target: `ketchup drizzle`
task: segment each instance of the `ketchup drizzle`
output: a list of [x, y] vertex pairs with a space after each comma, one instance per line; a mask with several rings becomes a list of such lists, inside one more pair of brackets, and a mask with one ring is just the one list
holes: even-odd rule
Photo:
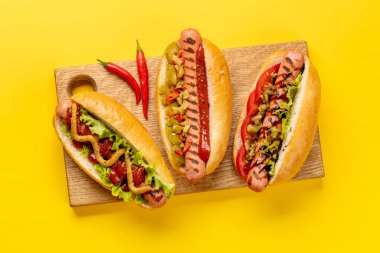
[[196, 62], [197, 84], [198, 101], [199, 109], [199, 117], [200, 133], [200, 137], [198, 149], [199, 156], [203, 161], [207, 162], [209, 158], [210, 154], [210, 147], [209, 124], [209, 106], [210, 108], [208, 97], [208, 89], [206, 71], [205, 61], [204, 50], [203, 46], [200, 46], [197, 52]]

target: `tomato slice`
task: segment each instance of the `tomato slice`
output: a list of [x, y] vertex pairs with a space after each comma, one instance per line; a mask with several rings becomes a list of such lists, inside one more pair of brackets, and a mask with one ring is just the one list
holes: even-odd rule
[[93, 151], [89, 152], [88, 156], [88, 160], [93, 164], [97, 164], [98, 162]]
[[246, 181], [248, 176], [248, 173], [250, 169], [250, 165], [246, 163], [245, 164], [246, 151], [244, 145], [242, 145], [239, 150], [236, 157], [236, 169], [241, 178]]
[[81, 142], [75, 141], [73, 138], [72, 143], [73, 145], [76, 149], [81, 150], [82, 149], [84, 144]]
[[251, 120], [251, 116], [247, 116], [244, 120], [241, 127], [241, 139], [243, 144], [244, 144], [246, 139], [248, 138], [246, 137], [251, 137], [251, 134], [247, 132], [247, 127]]
[[262, 92], [264, 85], [271, 82], [272, 75], [274, 72], [277, 73], [279, 69], [280, 65], [280, 63], [279, 63], [266, 70], [266, 71], [262, 73], [257, 82], [255, 90], [251, 92], [250, 96], [247, 103], [247, 115], [251, 115], [256, 112], [257, 114], [257, 110], [260, 103], [260, 95]]

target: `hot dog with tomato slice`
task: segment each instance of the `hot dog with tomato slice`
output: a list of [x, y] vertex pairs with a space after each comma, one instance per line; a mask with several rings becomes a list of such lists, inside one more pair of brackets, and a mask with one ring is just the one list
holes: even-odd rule
[[82, 170], [101, 185], [112, 192], [113, 196], [121, 198], [126, 202], [133, 201], [145, 207], [152, 208], [162, 207], [173, 194], [175, 189], [174, 181], [160, 153], [159, 149], [147, 131], [133, 115], [119, 103], [109, 97], [97, 92], [87, 92], [74, 95], [70, 100], [60, 102], [57, 106], [53, 122], [56, 132], [66, 151]]
[[227, 149], [231, 123], [232, 101], [231, 83], [228, 68], [224, 57], [217, 47], [202, 37], [196, 29], [187, 29], [181, 32], [179, 40], [169, 44], [161, 60], [156, 82], [156, 101], [161, 133], [169, 160], [174, 170], [183, 175], [190, 181], [195, 181], [199, 180], [216, 169], [221, 161]]
[[233, 157], [235, 168], [243, 180], [247, 182], [248, 187], [254, 191], [259, 192], [263, 191], [267, 185], [273, 185], [290, 180], [298, 172], [305, 160], [311, 148], [317, 127], [317, 118], [320, 101], [320, 82], [316, 71], [311, 64], [308, 58], [298, 51], [280, 51], [269, 56], [264, 63], [255, 82], [244, 106], [237, 125], [234, 142]]

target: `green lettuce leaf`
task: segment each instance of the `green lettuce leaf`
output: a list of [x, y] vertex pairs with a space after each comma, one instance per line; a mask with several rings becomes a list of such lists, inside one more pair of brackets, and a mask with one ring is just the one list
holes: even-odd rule
[[122, 191], [121, 186], [119, 185], [117, 186], [112, 186], [111, 189], [112, 196], [119, 197], [119, 196]]
[[119, 198], [122, 198], [124, 202], [129, 202], [132, 198], [132, 193], [130, 192], [121, 191], [119, 195]]
[[110, 182], [109, 178], [110, 168], [102, 166], [103, 165], [97, 164], [93, 164], [94, 167], [100, 175], [101, 180], [103, 184], [109, 187], [111, 187], [114, 185]]
[[71, 131], [68, 130], [66, 125], [64, 122], [62, 125], [62, 129], [65, 134], [68, 138], [72, 139], [72, 136]]
[[140, 194], [139, 194], [135, 196], [134, 201], [136, 204], [140, 204], [145, 202], [145, 201], [142, 195]]
[[174, 191], [175, 185], [173, 184], [169, 184], [163, 181], [162, 180], [158, 175], [155, 175], [154, 179], [155, 181], [155, 188], [158, 189], [162, 188], [163, 189], [166, 196], [168, 196], [168, 198], [172, 197], [173, 193], [174, 195]]
[[89, 148], [85, 145], [83, 145], [83, 148], [80, 152], [80, 153], [83, 157], [87, 157], [89, 153]]
[[121, 199], [123, 199], [124, 202], [129, 202], [132, 198], [132, 193], [130, 192], [126, 192], [122, 190], [120, 185], [116, 186], [112, 186], [111, 188], [111, 191], [112, 195]]
[[96, 134], [98, 135], [100, 139], [113, 136], [112, 135], [112, 133], [110, 130], [106, 125], [106, 124], [101, 121], [96, 119], [92, 116], [90, 114], [84, 113], [80, 116], [80, 121], [85, 123], [90, 128], [91, 132]]
[[126, 139], [123, 138], [118, 135], [113, 135], [114, 140], [112, 141], [114, 141], [113, 145], [111, 149], [115, 151], [116, 150], [118, 150], [122, 148], [126, 148], [128, 147], [129, 149], [129, 145], [126, 140]]

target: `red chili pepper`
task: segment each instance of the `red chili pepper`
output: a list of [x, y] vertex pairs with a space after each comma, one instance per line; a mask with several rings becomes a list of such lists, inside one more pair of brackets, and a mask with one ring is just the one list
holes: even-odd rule
[[144, 116], [148, 121], [148, 111], [149, 91], [149, 81], [148, 70], [144, 53], [139, 44], [138, 40], [136, 40], [137, 44], [137, 48], [136, 59], [138, 73], [140, 81], [140, 83], [142, 94], [142, 103]]
[[183, 153], [186, 153], [190, 147], [192, 143], [191, 139], [190, 141], [186, 142], [186, 143], [183, 149]]
[[179, 98], [179, 92], [177, 91], [175, 91], [171, 93], [166, 96], [166, 102], [168, 106], [173, 100], [175, 100], [178, 96]]
[[183, 156], [183, 152], [180, 150], [175, 150], [175, 153], [180, 156]]
[[183, 116], [181, 114], [177, 114], [174, 116], [175, 120], [178, 120], [176, 121], [181, 122], [183, 120]]
[[180, 156], [183, 156], [189, 149], [192, 143], [191, 139], [190, 141], [186, 142], [185, 146], [184, 146], [183, 150], [175, 150], [175, 153]]
[[98, 59], [97, 59], [103, 66], [106, 69], [110, 72], [115, 74], [117, 75], [128, 83], [133, 90], [135, 94], [136, 98], [136, 103], [137, 105], [140, 101], [141, 97], [141, 93], [140, 88], [138, 84], [134, 78], [128, 71], [121, 67], [113, 63], [108, 62], [104, 62]]

